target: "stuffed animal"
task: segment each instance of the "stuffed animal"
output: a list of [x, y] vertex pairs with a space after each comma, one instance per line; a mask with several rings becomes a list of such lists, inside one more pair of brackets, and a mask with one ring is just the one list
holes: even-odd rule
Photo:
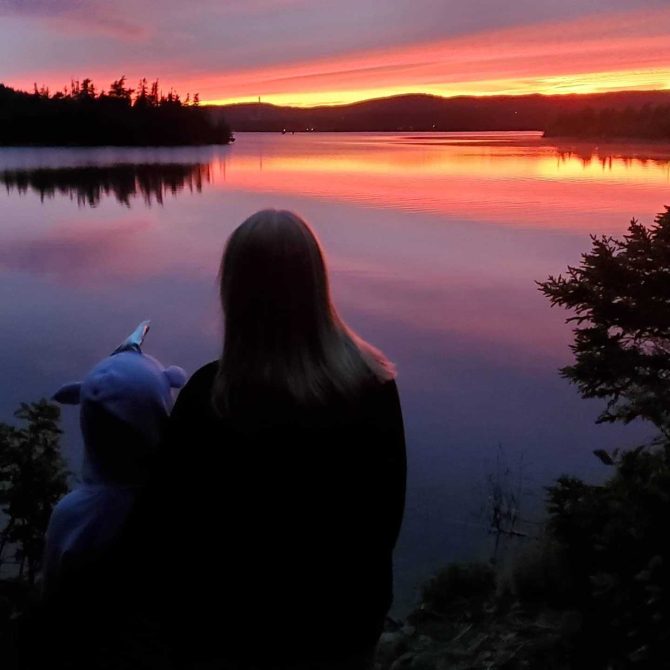
[[65, 575], [70, 575], [101, 558], [119, 535], [140, 489], [149, 474], [152, 460], [162, 439], [173, 403], [172, 390], [185, 385], [186, 375], [183, 369], [175, 366], [165, 367], [156, 359], [143, 353], [140, 348], [150, 326], [145, 320], [112, 354], [95, 365], [82, 381], [63, 385], [52, 398], [62, 404], [80, 404], [80, 424], [84, 442], [83, 483], [62, 499], [54, 508], [47, 531], [43, 578], [45, 596], [62, 584]]

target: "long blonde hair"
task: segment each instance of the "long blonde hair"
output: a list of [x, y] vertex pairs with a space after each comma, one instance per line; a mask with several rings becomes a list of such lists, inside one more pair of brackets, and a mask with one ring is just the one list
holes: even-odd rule
[[395, 377], [395, 368], [382, 353], [355, 334], [341, 319], [332, 303], [324, 255], [315, 234], [302, 218], [290, 211], [267, 209], [253, 214], [232, 233], [225, 246], [220, 269], [220, 296], [224, 317], [224, 342], [213, 392], [213, 401], [216, 409], [223, 414], [242, 408], [250, 409], [264, 399], [286, 401], [302, 406], [326, 405], [333, 397], [355, 399], [368, 385], [381, 383]]

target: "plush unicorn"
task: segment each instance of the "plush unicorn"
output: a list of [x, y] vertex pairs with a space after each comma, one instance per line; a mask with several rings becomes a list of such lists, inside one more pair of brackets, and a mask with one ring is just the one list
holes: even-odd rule
[[80, 424], [84, 442], [83, 483], [62, 499], [54, 509], [47, 529], [44, 568], [44, 591], [46, 595], [61, 585], [64, 576], [76, 574], [79, 569], [101, 558], [119, 535], [138, 493], [148, 474], [152, 459], [162, 439], [173, 402], [172, 389], [183, 387], [186, 381], [185, 370], [176, 366], [164, 367], [158, 360], [141, 352], [141, 346], [149, 328], [149, 321], [145, 321], [109, 356], [94, 366], [82, 381], [63, 385], [52, 398], [62, 404], [80, 404]]

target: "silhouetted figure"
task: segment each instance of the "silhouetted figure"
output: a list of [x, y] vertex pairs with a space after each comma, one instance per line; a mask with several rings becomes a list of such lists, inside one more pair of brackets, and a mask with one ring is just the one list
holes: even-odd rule
[[179, 395], [170, 422], [169, 437], [157, 476], [138, 505], [128, 533], [144, 550], [143, 587], [153, 583], [157, 607], [182, 667], [271, 668], [289, 667], [368, 668], [392, 600], [392, 555], [404, 509], [406, 462], [403, 423], [393, 367], [383, 354], [359, 338], [342, 321], [331, 304], [326, 268], [319, 244], [309, 226], [292, 212], [267, 210], [254, 214], [233, 232], [226, 246], [221, 267], [221, 301], [226, 323], [222, 357], [197, 371]]
[[[146, 479], [151, 462], [163, 437], [172, 403], [171, 389], [182, 387], [187, 378], [183, 370], [174, 366], [164, 368], [156, 359], [141, 352], [140, 347], [149, 322], [144, 322], [114, 353], [94, 366], [83, 381], [64, 385], [53, 397], [63, 404], [81, 404], [80, 421], [85, 448], [82, 482], [56, 505], [49, 521], [43, 566], [42, 601], [25, 620], [20, 661], [23, 668], [86, 668], [123, 667], [120, 659], [134, 643], [131, 623], [135, 624], [140, 609], [129, 607], [134, 601], [125, 590], [131, 580], [126, 571], [130, 564], [119, 560], [118, 541], [138, 492]], [[155, 657], [156, 646], [148, 654]]]

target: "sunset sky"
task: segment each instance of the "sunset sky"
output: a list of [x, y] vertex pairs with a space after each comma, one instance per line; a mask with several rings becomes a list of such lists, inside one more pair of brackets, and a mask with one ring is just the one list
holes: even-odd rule
[[199, 92], [202, 102], [262, 101], [298, 105], [335, 104], [408, 92], [423, 92], [443, 95], [593, 92], [614, 90], [670, 88], [670, 3], [666, 0], [470, 0], [239, 0], [114, 0], [0, 0], [0, 83], [31, 90], [34, 82], [57, 90], [72, 79], [92, 78], [100, 87], [125, 74], [132, 86], [139, 77], [158, 78], [166, 89], [173, 86], [183, 94]]

